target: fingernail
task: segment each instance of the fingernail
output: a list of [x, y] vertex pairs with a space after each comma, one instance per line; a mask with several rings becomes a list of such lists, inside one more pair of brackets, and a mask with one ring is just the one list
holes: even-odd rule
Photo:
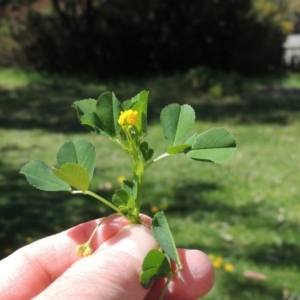
[[158, 248], [158, 245], [154, 238], [149, 229], [144, 226], [140, 225], [127, 225], [122, 228], [117, 234], [107, 241], [100, 246], [99, 249], [107, 249], [107, 248], [120, 251], [127, 253], [136, 258], [142, 262], [147, 254], [151, 249]]

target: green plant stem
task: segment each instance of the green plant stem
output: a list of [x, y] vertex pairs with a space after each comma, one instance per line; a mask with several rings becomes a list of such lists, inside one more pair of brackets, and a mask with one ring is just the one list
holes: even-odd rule
[[156, 158], [147, 163], [145, 167], [145, 171], [147, 169], [153, 164], [159, 160], [166, 157], [170, 155], [170, 153], [169, 155], [166, 151], [166, 153], [164, 153]]
[[179, 266], [178, 264], [177, 270], [176, 270], [170, 274], [167, 278], [167, 280], [164, 286], [160, 295], [159, 300], [163, 300], [163, 298], [167, 289], [168, 286], [174, 276], [182, 269], [182, 265]]
[[137, 183], [137, 193], [135, 206], [137, 210], [136, 213], [137, 218], [139, 215], [141, 202], [142, 194], [143, 177], [143, 174], [138, 174], [140, 175], [135, 175]]
[[118, 144], [122, 149], [126, 151], [126, 148], [120, 140], [116, 138], [110, 138], [110, 139]]
[[171, 274], [173, 275], [168, 276], [168, 278], [160, 294], [159, 300], [163, 300], [163, 298], [170, 282], [172, 278], [175, 274]]
[[92, 196], [93, 197], [105, 204], [111, 208], [115, 211], [119, 213], [119, 212], [118, 208], [108, 201], [102, 197], [98, 195], [91, 191], [87, 190], [85, 192], [79, 191], [74, 191], [72, 192], [73, 194], [78, 193], [80, 193]]

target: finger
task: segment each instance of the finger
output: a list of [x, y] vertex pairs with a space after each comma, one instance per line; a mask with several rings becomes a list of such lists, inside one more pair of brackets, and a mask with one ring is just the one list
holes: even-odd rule
[[[167, 289], [164, 299], [169, 300], [193, 300], [198, 299], [206, 294], [212, 288], [214, 281], [214, 271], [210, 260], [202, 251], [195, 250], [178, 249], [183, 268], [178, 274], [174, 276]], [[155, 281], [145, 299], [149, 300], [154, 299], [158, 299], [166, 280], [165, 279], [161, 279]]]
[[81, 299], [90, 300], [96, 299], [111, 300], [139, 300], [144, 298], [148, 291], [142, 287], [139, 281], [143, 259], [150, 250], [159, 247], [149, 229], [144, 226], [136, 225], [127, 225], [121, 229], [117, 234], [100, 246], [100, 248], [92, 255], [75, 263], [59, 278], [54, 282], [35, 299], [68, 299], [77, 300]]
[[[60, 276], [75, 262], [79, 259], [75, 253], [76, 246], [86, 242], [97, 225], [99, 221], [90, 221], [53, 236], [45, 238], [20, 249], [5, 259], [0, 262], [0, 299], [28, 299], [33, 297], [39, 293]], [[129, 223], [122, 217], [115, 215], [107, 218], [99, 229], [93, 243], [94, 249], [113, 236], [124, 226]]]

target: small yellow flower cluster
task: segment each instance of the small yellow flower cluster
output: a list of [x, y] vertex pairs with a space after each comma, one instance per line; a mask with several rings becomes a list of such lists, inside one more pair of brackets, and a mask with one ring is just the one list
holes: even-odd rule
[[118, 120], [119, 125], [123, 126], [126, 125], [135, 125], [137, 122], [138, 116], [138, 112], [131, 109], [123, 111], [122, 110], [120, 116]]
[[93, 249], [89, 243], [85, 243], [85, 244], [78, 245], [76, 248], [76, 255], [79, 256], [86, 257], [92, 254], [93, 253]]
[[235, 269], [234, 268], [233, 264], [229, 263], [224, 263], [224, 258], [220, 256], [215, 257], [214, 255], [209, 255], [209, 257], [211, 260], [214, 268], [219, 269], [220, 269], [222, 266], [225, 271], [230, 273], [231, 272]]

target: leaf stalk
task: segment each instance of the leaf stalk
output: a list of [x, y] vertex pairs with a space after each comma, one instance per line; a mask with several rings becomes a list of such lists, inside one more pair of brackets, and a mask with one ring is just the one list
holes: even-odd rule
[[78, 191], [72, 191], [72, 194], [76, 194], [80, 193], [84, 194], [89, 195], [94, 198], [100, 201], [108, 206], [118, 213], [119, 213], [119, 211], [117, 207], [115, 206], [110, 202], [104, 198], [89, 190], [84, 191], [86, 192]]

